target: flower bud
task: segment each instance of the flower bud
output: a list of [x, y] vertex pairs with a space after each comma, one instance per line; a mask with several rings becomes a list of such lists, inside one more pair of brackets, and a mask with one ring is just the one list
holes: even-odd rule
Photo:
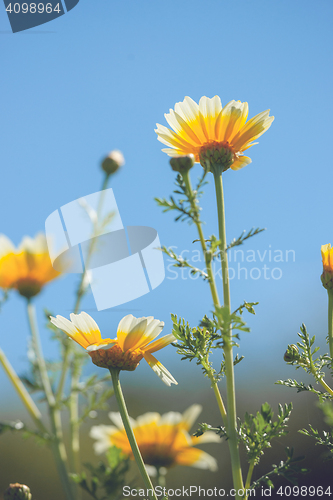
[[107, 175], [111, 175], [113, 174], [121, 167], [125, 164], [125, 162], [123, 154], [118, 150], [114, 150], [109, 153], [109, 154], [102, 162], [101, 164], [102, 168]]
[[330, 244], [326, 244], [321, 246], [321, 251], [323, 267], [323, 272], [321, 276], [321, 280], [324, 287], [328, 290], [333, 290], [333, 249]]
[[28, 486], [17, 483], [13, 483], [15, 484], [11, 484], [4, 494], [4, 500], [32, 500], [32, 496], [30, 492], [30, 490]]
[[189, 155], [174, 157], [170, 160], [170, 163], [172, 170], [182, 173], [188, 172], [193, 166], [195, 162], [195, 158], [193, 154], [189, 154]]
[[284, 361], [288, 362], [286, 363], [291, 363], [299, 360], [300, 358], [299, 351], [297, 345], [293, 344], [292, 345], [288, 345], [288, 347], [284, 355]]

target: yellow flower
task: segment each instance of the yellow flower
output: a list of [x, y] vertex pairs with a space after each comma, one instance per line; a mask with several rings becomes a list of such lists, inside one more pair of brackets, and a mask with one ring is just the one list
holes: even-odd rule
[[260, 113], [247, 122], [248, 110], [248, 103], [232, 100], [222, 108], [221, 99], [217, 96], [210, 98], [203, 96], [198, 104], [189, 97], [185, 97], [184, 101], [176, 104], [174, 110], [170, 109], [170, 113], [164, 115], [172, 130], [158, 123], [155, 131], [158, 136], [158, 140], [169, 147], [162, 150], [172, 157], [194, 154], [196, 162], [201, 163], [205, 168], [207, 162], [224, 164], [224, 170], [230, 167], [234, 170], [238, 170], [252, 162], [249, 157], [243, 156], [243, 152], [254, 145], [253, 141], [262, 135], [270, 126], [275, 117], [269, 117], [269, 110]]
[[45, 284], [59, 276], [60, 273], [54, 270], [52, 266], [48, 251], [46, 239], [42, 233], [36, 235], [34, 239], [25, 236], [17, 249], [16, 249], [11, 241], [4, 235], [0, 235], [0, 287], [6, 289], [16, 289], [23, 297], [30, 298], [39, 293]]
[[168, 387], [171, 383], [178, 384], [169, 371], [151, 354], [176, 341], [173, 333], [156, 340], [154, 340], [163, 329], [164, 323], [152, 317], [148, 317], [136, 318], [132, 315], [127, 315], [120, 321], [117, 331], [117, 338], [113, 339], [108, 338], [102, 339], [98, 324], [86, 313], [82, 311], [80, 315], [72, 313], [70, 316], [71, 321], [59, 315], [55, 318], [50, 316], [50, 321], [57, 327], [62, 330], [71, 338], [87, 350], [92, 359], [93, 363], [100, 367], [131, 371], [135, 370], [142, 358], [144, 358], [152, 369]]
[[[146, 413], [135, 420], [131, 418], [131, 425], [145, 464], [149, 472], [153, 476], [151, 468], [169, 468], [176, 465], [185, 465], [204, 469], [217, 470], [216, 460], [210, 455], [194, 446], [198, 444], [212, 442], [219, 442], [220, 438], [214, 433], [209, 431], [199, 437], [190, 436], [189, 431], [203, 408], [199, 405], [192, 405], [182, 414], [175, 412], [170, 412], [161, 416], [159, 413]], [[97, 454], [105, 452], [113, 445], [119, 448], [133, 460], [133, 455], [121, 419], [120, 414], [112, 412], [108, 415], [115, 425], [109, 426], [105, 425], [93, 426], [90, 432], [90, 436], [97, 440], [94, 444], [94, 449]]]
[[333, 249], [330, 244], [326, 244], [321, 246], [321, 251], [323, 267], [323, 272], [321, 276], [322, 283], [325, 288], [329, 290], [333, 290]]

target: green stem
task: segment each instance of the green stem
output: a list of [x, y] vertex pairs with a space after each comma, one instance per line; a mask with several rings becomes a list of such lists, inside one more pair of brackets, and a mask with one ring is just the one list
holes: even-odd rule
[[42, 422], [42, 416], [38, 408], [31, 397], [29, 393], [18, 376], [13, 368], [9, 362], [4, 352], [0, 348], [0, 362], [4, 369], [7, 375], [21, 399], [23, 403], [36, 425], [41, 432], [47, 434], [47, 430]]
[[333, 290], [327, 290], [328, 292], [328, 321], [329, 337], [329, 341], [330, 357], [333, 358]]
[[30, 329], [38, 368], [47, 402], [48, 406], [52, 429], [53, 433], [51, 446], [60, 478], [66, 495], [67, 500], [74, 500], [73, 494], [67, 471], [67, 456], [63, 438], [60, 412], [56, 405], [56, 401], [51, 386], [44, 357], [42, 351], [37, 324], [34, 305], [28, 299], [27, 304], [28, 321]]
[[152, 483], [147, 472], [139, 449], [132, 429], [130, 423], [129, 417], [126, 405], [122, 391], [119, 379], [119, 370], [112, 368], [110, 370], [115, 395], [122, 420], [134, 457], [136, 462], [145, 485], [148, 491], [149, 495], [148, 495], [151, 500], [157, 500]]
[[310, 371], [316, 380], [316, 381], [320, 383], [331, 396], [333, 396], [333, 391], [329, 385], [325, 382], [323, 378], [319, 378], [317, 374], [317, 371], [315, 367], [313, 362], [312, 357], [309, 359], [309, 363], [307, 365], [310, 370]]
[[[194, 222], [197, 228], [198, 233], [201, 245], [205, 260], [207, 273], [212, 297], [215, 308], [220, 306], [220, 304], [217, 290], [211, 263], [211, 258], [207, 252], [207, 248], [205, 240], [202, 229], [202, 225], [200, 219], [196, 218]], [[221, 395], [217, 384], [210, 370], [210, 378], [219, 409], [225, 426], [227, 425], [227, 415], [223, 400]], [[192, 208], [195, 214], [198, 210], [192, 188], [190, 179], [189, 172], [183, 172], [182, 176], [188, 192], [188, 197], [190, 201]], [[207, 362], [206, 368], [209, 374], [209, 370], [208, 368], [209, 364]]]
[[[211, 293], [215, 307], [220, 306], [218, 294], [215, 282], [211, 264], [211, 260], [207, 253], [207, 248], [202, 229], [201, 221], [196, 218], [194, 221], [197, 228], [198, 233], [201, 245], [204, 255], [207, 272]], [[189, 195], [189, 199], [193, 210], [196, 213], [198, 210], [192, 188], [190, 179], [189, 172], [181, 173]]]
[[333, 391], [329, 385], [324, 381], [324, 379], [320, 378], [322, 379], [319, 379], [320, 384], [321, 384], [330, 395], [333, 396]]
[[[236, 402], [232, 341], [232, 331], [230, 327], [227, 338], [224, 344], [225, 370], [227, 385], [228, 425], [229, 446], [231, 458], [233, 480], [234, 486], [236, 490], [243, 489], [243, 483], [238, 443]], [[222, 174], [214, 172], [214, 179], [215, 183], [218, 217], [220, 246], [223, 288], [224, 307], [228, 309], [230, 315], [230, 294], [227, 251], [225, 224], [225, 215], [223, 189], [222, 178]]]
[[246, 480], [245, 486], [245, 490], [250, 488], [251, 482], [251, 480], [255, 464], [255, 461], [253, 460], [251, 460], [249, 464], [249, 468]]

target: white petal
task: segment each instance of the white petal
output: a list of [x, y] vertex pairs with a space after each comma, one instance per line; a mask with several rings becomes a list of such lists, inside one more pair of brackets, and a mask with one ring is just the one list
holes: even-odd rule
[[68, 334], [73, 336], [77, 334], [79, 332], [78, 331], [71, 321], [57, 314], [56, 318], [52, 317], [50, 317], [50, 319], [51, 323], [55, 325], [58, 328], [62, 330]]
[[172, 382], [173, 383], [177, 385], [179, 384], [177, 382], [171, 374], [153, 355], [149, 353], [145, 353], [144, 358], [153, 370], [166, 385], [171, 386]]
[[117, 331], [121, 331], [124, 333], [129, 333], [131, 326], [135, 319], [133, 315], [131, 314], [126, 316], [119, 322]]
[[195, 404], [191, 406], [183, 413], [183, 420], [188, 430], [190, 429], [197, 419], [198, 415], [200, 414], [202, 410], [202, 406], [198, 404]]

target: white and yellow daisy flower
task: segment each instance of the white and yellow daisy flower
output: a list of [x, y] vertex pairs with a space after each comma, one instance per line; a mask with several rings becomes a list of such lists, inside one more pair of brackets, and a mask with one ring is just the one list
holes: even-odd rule
[[230, 169], [237, 170], [252, 162], [250, 158], [243, 155], [243, 152], [255, 144], [253, 141], [261, 136], [270, 126], [275, 117], [269, 117], [269, 110], [264, 111], [247, 121], [248, 111], [248, 103], [232, 100], [223, 107], [219, 96], [209, 98], [203, 95], [198, 104], [189, 97], [185, 97], [183, 102], [176, 103], [174, 110], [170, 109], [170, 113], [164, 115], [171, 129], [159, 124], [155, 131], [158, 136], [158, 140], [169, 147], [162, 150], [172, 157], [176, 157], [193, 154], [196, 162], [205, 163], [205, 158], [210, 154], [217, 158], [219, 150], [230, 159]]
[[[183, 414], [176, 412], [169, 412], [163, 415], [152, 412], [140, 416], [135, 420], [131, 418], [131, 426], [148, 472], [152, 475], [155, 468], [168, 468], [178, 465], [183, 465], [216, 471], [217, 465], [215, 458], [203, 451], [194, 447], [203, 443], [220, 442], [220, 438], [214, 432], [209, 431], [199, 437], [193, 437], [188, 433], [203, 408], [199, 405], [192, 405]], [[120, 448], [124, 454], [134, 459], [119, 413], [110, 412], [109, 416], [114, 425], [102, 425], [91, 427], [90, 436], [96, 440], [93, 447], [97, 455], [103, 453], [113, 446]]]
[[114, 339], [107, 338], [103, 339], [99, 328], [96, 322], [85, 311], [78, 314], [71, 313], [70, 320], [58, 315], [56, 318], [50, 317], [52, 323], [80, 345], [86, 349], [95, 364], [101, 367], [132, 371], [137, 367], [143, 357], [152, 369], [161, 379], [166, 385], [177, 384], [177, 382], [169, 372], [152, 354], [173, 342], [177, 341], [172, 333], [157, 340], [155, 340], [164, 327], [164, 323], [152, 317], [148, 317], [136, 318], [132, 315], [127, 315], [120, 321], [117, 331], [117, 337]]
[[31, 298], [39, 293], [44, 285], [56, 278], [61, 274], [52, 267], [48, 249], [46, 239], [44, 234], [40, 233], [33, 238], [25, 236], [17, 249], [10, 240], [4, 235], [0, 235], [0, 287], [4, 289], [15, 289], [23, 296], [27, 298]]

